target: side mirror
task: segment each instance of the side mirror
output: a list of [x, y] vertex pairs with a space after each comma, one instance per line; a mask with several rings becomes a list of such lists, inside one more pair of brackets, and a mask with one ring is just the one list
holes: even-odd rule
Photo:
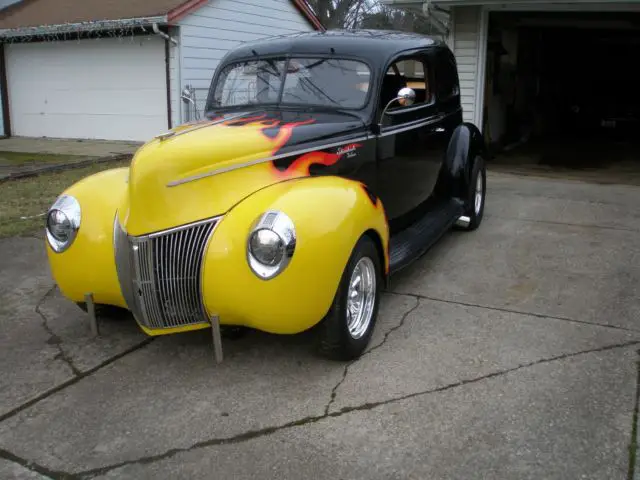
[[384, 108], [382, 112], [378, 126], [378, 130], [381, 130], [382, 124], [382, 120], [385, 115], [387, 110], [392, 103], [397, 102], [402, 106], [412, 106], [415, 102], [416, 94], [414, 90], [408, 87], [403, 87], [405, 88], [400, 89], [397, 95], [394, 99], [390, 100]]
[[190, 103], [194, 105], [195, 105], [195, 100], [194, 102], [192, 91], [188, 88], [190, 87], [185, 87], [181, 94], [181, 99], [182, 99], [184, 103]]
[[397, 99], [402, 106], [409, 106], [415, 104], [416, 95], [415, 91], [408, 87], [400, 89], [398, 93]]

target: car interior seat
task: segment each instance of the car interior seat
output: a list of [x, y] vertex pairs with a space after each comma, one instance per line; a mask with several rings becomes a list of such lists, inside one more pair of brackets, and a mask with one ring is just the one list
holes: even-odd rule
[[[383, 79], [381, 89], [380, 100], [380, 104], [379, 106], [380, 112], [384, 109], [388, 102], [397, 97], [398, 92], [407, 85], [406, 79], [402, 75], [392, 74], [387, 74]], [[393, 108], [395, 104], [390, 107]]]

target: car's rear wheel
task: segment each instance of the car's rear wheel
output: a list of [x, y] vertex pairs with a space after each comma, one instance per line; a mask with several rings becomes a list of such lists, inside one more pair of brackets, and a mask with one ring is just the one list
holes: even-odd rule
[[477, 229], [482, 221], [484, 211], [486, 192], [486, 169], [484, 161], [482, 157], [479, 156], [475, 158], [470, 180], [469, 187], [465, 210], [463, 217], [457, 222], [457, 227], [469, 231]]
[[366, 234], [357, 243], [344, 270], [339, 286], [329, 312], [320, 325], [319, 336], [319, 351], [323, 356], [337, 360], [351, 360], [359, 357], [368, 345], [377, 319], [382, 283], [382, 271], [380, 257], [375, 244]]

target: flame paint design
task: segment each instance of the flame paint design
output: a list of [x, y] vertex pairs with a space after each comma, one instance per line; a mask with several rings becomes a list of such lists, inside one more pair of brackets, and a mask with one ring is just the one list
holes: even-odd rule
[[361, 182], [360, 181], [360, 186], [363, 190], [374, 207], [378, 208], [381, 204], [380, 200], [370, 189], [367, 185]]
[[[314, 123], [317, 119], [309, 118], [300, 121], [286, 122], [266, 112], [258, 114], [250, 115], [242, 115], [225, 119], [223, 116], [217, 116], [185, 124], [186, 128], [179, 133], [184, 133], [201, 128], [210, 126], [233, 127], [240, 127], [245, 130], [242, 136], [246, 136], [247, 141], [246, 145], [255, 148], [266, 155], [276, 156], [282, 153], [282, 149], [289, 143], [297, 127]], [[329, 151], [319, 150], [307, 153], [297, 157], [285, 157], [270, 161], [266, 165], [270, 175], [274, 175], [277, 179], [285, 179], [311, 175], [310, 170], [312, 165], [332, 166], [345, 156], [351, 157], [362, 145], [357, 142], [340, 146]], [[255, 132], [260, 138], [251, 138], [251, 132]]]
[[[281, 120], [275, 119], [269, 119], [266, 114], [262, 114], [250, 117], [242, 117], [222, 122], [222, 125], [229, 126], [259, 127], [263, 136], [267, 138], [272, 145], [270, 155], [277, 155], [291, 138], [296, 127], [310, 124], [316, 121], [312, 118], [301, 121], [282, 124]], [[318, 164], [328, 166], [335, 164], [345, 153], [331, 153], [320, 151], [305, 154], [295, 159], [286, 169], [282, 170], [278, 169], [273, 162], [271, 164], [273, 173], [280, 178], [288, 178], [292, 176], [310, 176], [309, 168], [313, 164]], [[275, 132], [270, 130], [275, 129]]]
[[[271, 153], [274, 155], [283, 147], [284, 147], [291, 137], [295, 128], [302, 125], [307, 125], [312, 123], [316, 120], [312, 119], [309, 119], [304, 121], [288, 123], [280, 127], [276, 135], [273, 139], [275, 145], [274, 149]], [[264, 131], [263, 129], [263, 134], [267, 135]]]
[[319, 151], [304, 154], [296, 159], [284, 170], [280, 170], [272, 163], [274, 173], [281, 178], [287, 178], [293, 176], [310, 176], [310, 171], [309, 170], [312, 164], [318, 164], [326, 166], [334, 165], [343, 155], [330, 153]]
[[[277, 119], [269, 119], [266, 114], [256, 115], [256, 116], [235, 118], [220, 123], [226, 126], [236, 126], [259, 127], [262, 133], [269, 141], [273, 143], [273, 147], [271, 153], [273, 155], [277, 154], [286, 144], [290, 139], [295, 128], [302, 125], [306, 125], [316, 122], [312, 117], [304, 121], [292, 122], [282, 124], [282, 121]], [[268, 130], [277, 129], [274, 135]]]
[[[389, 232], [389, 221], [385, 210], [381, 200], [375, 193], [371, 191], [369, 187], [365, 183], [360, 183], [361, 187], [371, 202], [374, 208], [381, 210], [384, 218], [385, 226], [387, 233]], [[386, 259], [388, 260], [390, 254], [389, 249], [390, 245], [388, 242], [387, 247], [385, 254]], [[385, 271], [388, 276], [390, 270], [388, 261], [386, 261]]]
[[292, 176], [310, 176], [310, 167], [315, 164], [318, 165], [330, 166], [335, 164], [345, 155], [352, 152], [362, 144], [349, 144], [349, 145], [338, 148], [336, 153], [332, 153], [319, 150], [305, 154], [297, 158], [283, 170], [277, 168], [273, 162], [274, 169], [279, 177], [284, 178]]

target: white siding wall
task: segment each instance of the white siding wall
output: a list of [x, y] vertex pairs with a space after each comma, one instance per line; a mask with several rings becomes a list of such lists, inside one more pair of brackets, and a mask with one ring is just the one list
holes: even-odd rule
[[454, 9], [453, 16], [454, 25], [453, 30], [453, 51], [455, 55], [458, 67], [464, 120], [472, 122], [475, 120], [476, 104], [476, 83], [478, 72], [478, 54], [480, 45], [479, 36], [480, 14], [480, 7], [459, 7]]
[[[180, 47], [174, 51], [180, 56], [172, 59], [172, 86], [172, 110], [179, 110], [172, 115], [174, 125], [182, 123], [183, 104], [179, 99], [180, 91], [189, 84], [196, 88], [196, 94], [200, 111], [202, 110], [215, 68], [228, 50], [244, 42], [258, 39], [267, 36], [313, 30], [311, 25], [289, 0], [210, 0], [206, 5], [179, 21], [179, 33]], [[179, 61], [181, 66], [176, 66]]]

